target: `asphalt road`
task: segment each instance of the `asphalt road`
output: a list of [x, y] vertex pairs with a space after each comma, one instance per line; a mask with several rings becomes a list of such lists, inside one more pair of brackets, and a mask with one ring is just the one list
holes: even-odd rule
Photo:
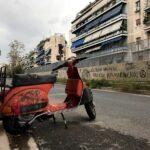
[[[146, 96], [131, 94], [115, 92], [94, 90], [94, 99], [96, 104], [97, 118], [94, 122], [90, 122], [86, 113], [84, 107], [80, 107], [74, 111], [65, 112], [66, 120], [67, 118], [69, 129], [65, 130], [63, 122], [59, 114], [56, 115], [57, 121], [55, 125], [52, 120], [44, 122], [35, 122], [32, 128], [26, 134], [18, 136], [12, 136], [7, 134], [10, 149], [21, 149], [25, 150], [30, 149], [53, 150], [120, 150], [118, 149], [127, 150], [150, 150], [150, 96]], [[57, 94], [57, 101], [50, 101], [53, 103], [57, 103], [61, 99], [65, 98], [64, 89], [62, 85], [57, 85], [49, 96], [52, 100]], [[5, 131], [1, 131], [0, 136], [1, 134]]]

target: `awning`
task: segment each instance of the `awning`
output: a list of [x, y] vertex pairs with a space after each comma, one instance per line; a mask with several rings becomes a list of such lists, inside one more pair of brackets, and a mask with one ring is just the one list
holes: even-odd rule
[[85, 43], [98, 38], [106, 35], [115, 31], [120, 30], [120, 29], [122, 25], [122, 20], [116, 23], [101, 30], [86, 37], [84, 41], [84, 43]]
[[145, 8], [145, 10], [148, 14], [150, 11], [150, 4], [149, 6]]
[[82, 45], [84, 42], [84, 38], [79, 40], [78, 40], [72, 43], [72, 44], [71, 48], [75, 48]]
[[84, 43], [88, 42], [95, 39], [99, 37], [101, 33], [101, 31], [99, 31], [90, 35], [85, 38]]
[[122, 20], [110, 26], [108, 26], [108, 27], [103, 29], [100, 36], [101, 36], [101, 37], [106, 35], [115, 31], [120, 30], [120, 29], [122, 25]]
[[99, 24], [102, 18], [103, 17], [100, 17], [95, 20], [89, 23], [85, 26], [85, 31], [87, 31], [91, 29]]
[[121, 12], [123, 5], [123, 4], [120, 5], [114, 8], [110, 11], [106, 13], [103, 15], [101, 21], [100, 19], [100, 23], [104, 22], [110, 19], [111, 18], [115, 17], [116, 16], [121, 13]]
[[99, 37], [101, 33], [101, 31], [94, 33], [92, 37], [92, 41], [93, 40]]
[[118, 37], [104, 42], [100, 44], [102, 45], [100, 46], [102, 46], [116, 42], [120, 41], [122, 38], [123, 37]]

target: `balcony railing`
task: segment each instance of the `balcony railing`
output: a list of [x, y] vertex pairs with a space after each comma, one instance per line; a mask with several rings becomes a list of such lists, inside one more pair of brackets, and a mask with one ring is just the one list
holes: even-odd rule
[[150, 8], [150, 0], [147, 0], [146, 5], [145, 11], [148, 11]]
[[143, 20], [144, 24], [149, 25], [150, 23], [150, 17], [146, 16], [144, 18], [144, 22]]
[[101, 51], [97, 53], [91, 54], [90, 57], [100, 56], [104, 56], [111, 55], [118, 53], [127, 52], [128, 51], [128, 47], [127, 46], [124, 46], [120, 47], [114, 48], [103, 50], [105, 51]]

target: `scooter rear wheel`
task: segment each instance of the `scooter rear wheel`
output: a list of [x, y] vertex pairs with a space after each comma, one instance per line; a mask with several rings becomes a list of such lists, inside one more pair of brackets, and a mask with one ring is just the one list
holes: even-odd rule
[[27, 126], [26, 125], [22, 125], [19, 123], [19, 119], [16, 117], [6, 117], [4, 118], [3, 119], [3, 126], [7, 133], [8, 131], [9, 134], [16, 135], [20, 134], [26, 131], [27, 130]]

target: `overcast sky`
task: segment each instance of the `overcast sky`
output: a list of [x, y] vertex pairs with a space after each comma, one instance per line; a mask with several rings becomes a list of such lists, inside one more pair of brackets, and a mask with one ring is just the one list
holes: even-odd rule
[[55, 33], [61, 33], [65, 35], [68, 41], [69, 37], [69, 31], [71, 27], [71, 21], [75, 18], [76, 14], [90, 2], [94, 0], [0, 0], [0, 49], [2, 52], [2, 56], [0, 56], [0, 62], [6, 62], [7, 60], [7, 53], [9, 52], [9, 48], [8, 46], [11, 41], [15, 39], [20, 41], [24, 43], [25, 44], [26, 52], [27, 52], [35, 48], [39, 41]]

